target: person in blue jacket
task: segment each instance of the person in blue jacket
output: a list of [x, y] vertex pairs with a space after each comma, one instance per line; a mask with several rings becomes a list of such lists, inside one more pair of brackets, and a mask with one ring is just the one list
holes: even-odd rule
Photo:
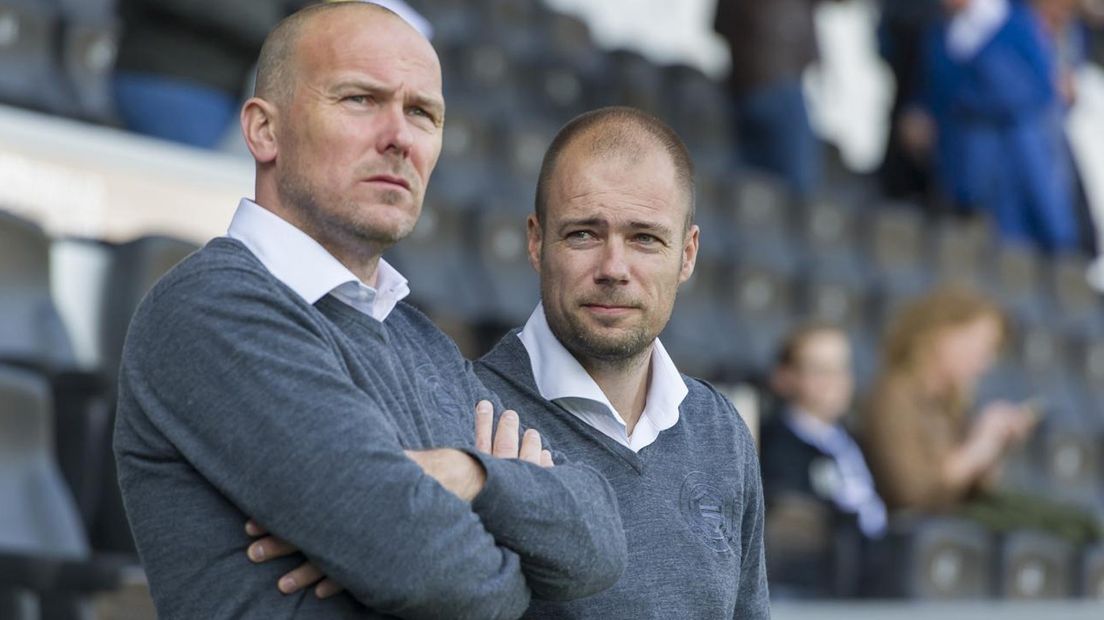
[[944, 0], [946, 18], [931, 32], [926, 46], [924, 99], [936, 122], [936, 173], [947, 196], [964, 210], [990, 214], [1005, 241], [1034, 243], [1049, 252], [1058, 253], [1076, 248], [1077, 236], [1072, 176], [1061, 124], [1063, 104], [1058, 94], [1055, 52], [1033, 7], [1019, 0]]

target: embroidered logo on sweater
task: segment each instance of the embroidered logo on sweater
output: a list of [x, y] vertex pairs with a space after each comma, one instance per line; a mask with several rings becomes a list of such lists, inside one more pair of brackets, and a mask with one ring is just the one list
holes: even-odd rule
[[692, 472], [684, 479], [680, 492], [680, 507], [683, 517], [691, 531], [696, 535], [711, 549], [719, 553], [727, 553], [733, 551], [737, 535], [737, 501], [734, 496], [724, 493], [710, 481], [704, 472]]

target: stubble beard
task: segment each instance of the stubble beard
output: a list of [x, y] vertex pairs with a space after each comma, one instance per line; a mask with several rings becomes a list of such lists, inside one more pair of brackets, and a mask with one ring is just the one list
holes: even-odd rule
[[[366, 208], [351, 201], [322, 207], [322, 194], [306, 179], [293, 171], [280, 176], [278, 188], [283, 204], [290, 206], [309, 229], [305, 231], [325, 246], [334, 243], [357, 253], [371, 252], [380, 253], [412, 233], [413, 224], [402, 226], [399, 230], [384, 229], [356, 216]], [[378, 193], [376, 201], [387, 206], [400, 205], [406, 197], [400, 190], [386, 190]]]

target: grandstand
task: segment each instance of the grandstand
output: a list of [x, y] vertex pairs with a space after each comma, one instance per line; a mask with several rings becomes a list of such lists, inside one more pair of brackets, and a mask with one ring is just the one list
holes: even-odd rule
[[[412, 282], [412, 300], [454, 337], [468, 357], [481, 355], [506, 330], [525, 321], [537, 300], [538, 280], [527, 262], [524, 229], [544, 148], [563, 121], [603, 104], [633, 105], [665, 119], [683, 136], [696, 160], [702, 247], [695, 275], [682, 291], [663, 340], [681, 371], [710, 380], [738, 397], [741, 411], [754, 427], [758, 399], [780, 338], [794, 325], [814, 317], [845, 326], [855, 346], [859, 388], [869, 386], [878, 365], [876, 345], [888, 317], [903, 301], [941, 282], [969, 283], [997, 299], [1014, 319], [1017, 335], [984, 388], [982, 397], [1041, 398], [1047, 408], [1044, 424], [1025, 447], [1011, 457], [1006, 486], [1079, 505], [1104, 516], [1104, 306], [1086, 278], [1091, 256], [1050, 256], [1029, 247], [1001, 245], [989, 221], [932, 215], [920, 205], [888, 200], [869, 176], [850, 171], [832, 152], [826, 182], [812, 199], [794, 200], [779, 180], [760, 172], [733, 169], [729, 95], [721, 83], [693, 65], [659, 65], [638, 51], [601, 49], [589, 34], [587, 21], [529, 0], [424, 0], [411, 3], [434, 25], [448, 104], [445, 145], [413, 237], [387, 256]], [[252, 162], [237, 151], [202, 151], [124, 132], [113, 117], [109, 83], [120, 26], [111, 0], [0, 0], [0, 618], [153, 617], [116, 487], [110, 441], [118, 360], [130, 315], [158, 277], [207, 240], [223, 233], [239, 197], [252, 195]], [[780, 600], [774, 617], [1027, 618], [1100, 618], [1104, 599], [1104, 547], [1078, 548], [1032, 532], [996, 535], [961, 521], [903, 515], [893, 523], [894, 572], [879, 586], [880, 602]], [[794, 552], [844, 579], [854, 563], [823, 545]]]

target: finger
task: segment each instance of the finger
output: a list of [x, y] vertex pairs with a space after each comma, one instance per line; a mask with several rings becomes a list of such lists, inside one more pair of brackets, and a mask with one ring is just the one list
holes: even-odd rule
[[267, 536], [258, 540], [250, 545], [247, 550], [248, 557], [255, 562], [262, 562], [286, 556], [299, 551], [295, 546], [274, 536]]
[[254, 520], [252, 519], [248, 519], [245, 525], [246, 534], [252, 537], [257, 537], [262, 536], [268, 533], [267, 530]]
[[315, 593], [318, 598], [323, 599], [333, 596], [343, 591], [343, 587], [331, 579], [325, 578], [315, 587]]
[[506, 410], [501, 416], [495, 433], [494, 440], [493, 456], [500, 458], [518, 458], [518, 441], [519, 419], [516, 413], [511, 410]]
[[308, 587], [314, 584], [323, 578], [322, 572], [312, 564], [308, 562], [301, 565], [297, 568], [281, 577], [278, 583], [278, 589], [285, 594], [291, 594]]
[[522, 440], [518, 459], [539, 465], [542, 448], [541, 438], [539, 432], [534, 429], [529, 429], [525, 431]]
[[488, 401], [482, 400], [476, 405], [475, 416], [475, 446], [478, 452], [490, 453], [492, 446], [493, 422], [493, 405]]
[[541, 467], [550, 468], [554, 466], [552, 454], [549, 450], [541, 450], [540, 463]]

